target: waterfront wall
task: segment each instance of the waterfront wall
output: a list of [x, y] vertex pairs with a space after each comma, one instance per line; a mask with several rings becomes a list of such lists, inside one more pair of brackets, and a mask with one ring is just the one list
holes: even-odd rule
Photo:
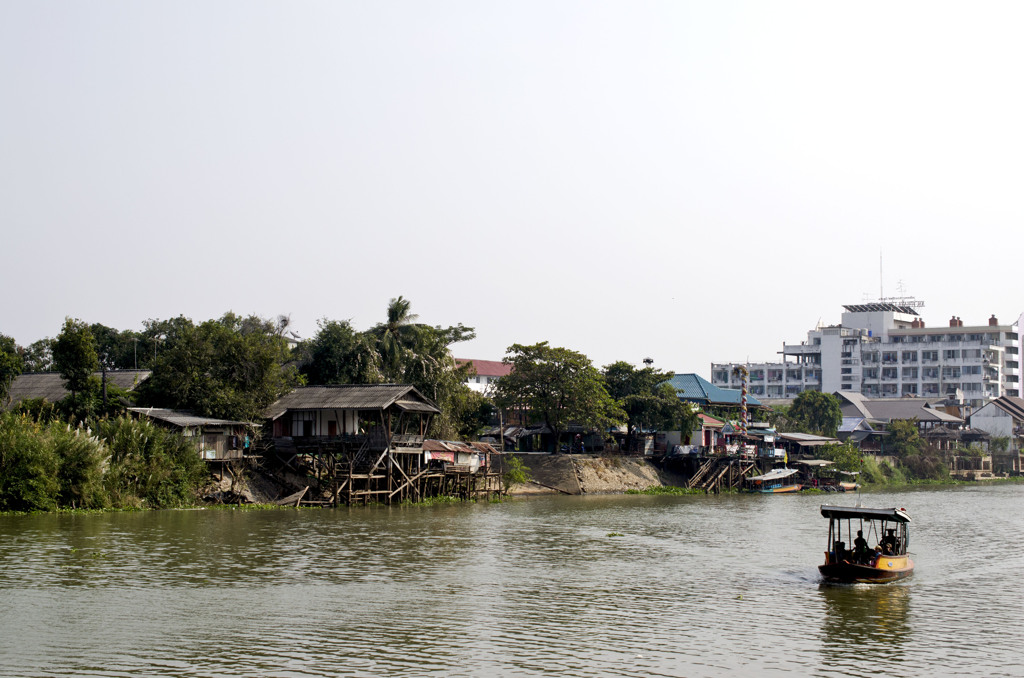
[[646, 459], [641, 457], [553, 454], [518, 454], [536, 482], [514, 488], [512, 494], [544, 494], [548, 493], [585, 494], [620, 493], [630, 489], [642, 490], [652, 486], [685, 486], [685, 478], [659, 469]]

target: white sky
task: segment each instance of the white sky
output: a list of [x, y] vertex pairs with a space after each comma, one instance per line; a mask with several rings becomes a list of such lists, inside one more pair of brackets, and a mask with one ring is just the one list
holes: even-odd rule
[[383, 319], [389, 298], [404, 294], [425, 323], [476, 327], [478, 339], [454, 348], [457, 356], [500, 360], [509, 344], [543, 341], [584, 352], [598, 365], [650, 356], [661, 369], [709, 374], [710, 361], [775, 359], [783, 341], [800, 341], [817, 322], [838, 323], [841, 305], [904, 291], [926, 301], [922, 316], [936, 326], [959, 314], [967, 325], [1013, 321], [1024, 308], [1020, 292], [1024, 167], [1024, 3], [861, 2], [367, 2], [61, 2], [1, 0], [0, 13], [0, 331], [23, 344], [58, 333], [65, 316], [136, 330], [144, 319], [185, 315], [199, 322], [230, 310], [272, 317], [285, 312], [303, 336], [315, 334], [317, 318], [349, 319], [361, 330]]

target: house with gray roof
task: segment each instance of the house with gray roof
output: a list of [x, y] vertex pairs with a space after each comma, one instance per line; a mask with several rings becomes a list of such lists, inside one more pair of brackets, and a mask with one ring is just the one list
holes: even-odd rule
[[873, 424], [886, 424], [895, 420], [917, 420], [919, 429], [923, 431], [939, 426], [947, 426], [958, 427], [964, 424], [964, 419], [949, 413], [937, 406], [940, 401], [917, 398], [869, 398], [858, 392], [846, 391], [838, 391], [833, 394], [839, 399], [843, 417], [862, 418]]
[[151, 407], [133, 407], [128, 409], [132, 416], [139, 419], [148, 419], [157, 425], [177, 432], [196, 443], [201, 457], [208, 461], [225, 461], [245, 458], [249, 450], [249, 431], [255, 426], [251, 423], [200, 416], [188, 411]]
[[432, 417], [440, 413], [439, 408], [414, 387], [406, 384], [375, 384], [371, 385], [336, 385], [299, 387], [272, 404], [264, 413], [273, 438], [296, 438], [358, 436], [384, 434], [385, 438], [396, 444], [421, 444]]
[[994, 438], [1007, 438], [1006, 451], [993, 451], [994, 471], [1018, 474], [1022, 471], [1022, 453], [1024, 446], [1024, 399], [1010, 396], [1002, 396], [987, 404], [973, 413], [969, 418], [971, 429], [984, 431]]
[[[70, 393], [64, 386], [64, 380], [58, 372], [45, 372], [43, 373], [27, 373], [19, 375], [12, 383], [9, 394], [10, 401], [7, 405], [7, 409], [11, 409], [23, 400], [36, 399], [44, 399], [51, 403], [60, 401]], [[107, 383], [125, 391], [132, 391], [151, 376], [152, 372], [148, 370], [118, 370], [105, 372]], [[99, 380], [103, 379], [103, 373], [95, 372], [92, 376]], [[4, 404], [0, 402], [0, 410]]]

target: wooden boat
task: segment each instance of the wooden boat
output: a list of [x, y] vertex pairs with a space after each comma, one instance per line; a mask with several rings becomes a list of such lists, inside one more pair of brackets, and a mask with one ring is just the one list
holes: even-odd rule
[[802, 485], [795, 482], [794, 476], [798, 473], [798, 469], [779, 468], [762, 475], [746, 478], [750, 484], [748, 489], [753, 492], [766, 493], [785, 493], [798, 492], [802, 489]]
[[[822, 505], [820, 510], [823, 517], [829, 518], [828, 549], [825, 554], [825, 563], [818, 567], [825, 581], [839, 583], [887, 583], [911, 576], [915, 565], [908, 554], [910, 517], [903, 508], [871, 508]], [[855, 545], [853, 549], [847, 549], [847, 543]]]

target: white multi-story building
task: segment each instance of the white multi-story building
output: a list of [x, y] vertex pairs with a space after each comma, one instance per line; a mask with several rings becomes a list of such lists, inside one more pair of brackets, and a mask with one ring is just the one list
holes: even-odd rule
[[[743, 364], [749, 369], [749, 393], [763, 399], [791, 399], [804, 390], [837, 391], [855, 391], [872, 398], [911, 397], [950, 398], [976, 408], [1001, 395], [1020, 397], [1020, 364], [1021, 342], [1018, 331], [1024, 316], [1011, 325], [1001, 325], [993, 315], [985, 325], [967, 326], [957, 317], [951, 318], [947, 327], [927, 327], [915, 309], [921, 305], [884, 303], [846, 305], [839, 326], [820, 327], [808, 332], [806, 342], [783, 345], [782, 362]], [[711, 363], [711, 383], [724, 388], [739, 388], [741, 379], [733, 370], [741, 363]]]

